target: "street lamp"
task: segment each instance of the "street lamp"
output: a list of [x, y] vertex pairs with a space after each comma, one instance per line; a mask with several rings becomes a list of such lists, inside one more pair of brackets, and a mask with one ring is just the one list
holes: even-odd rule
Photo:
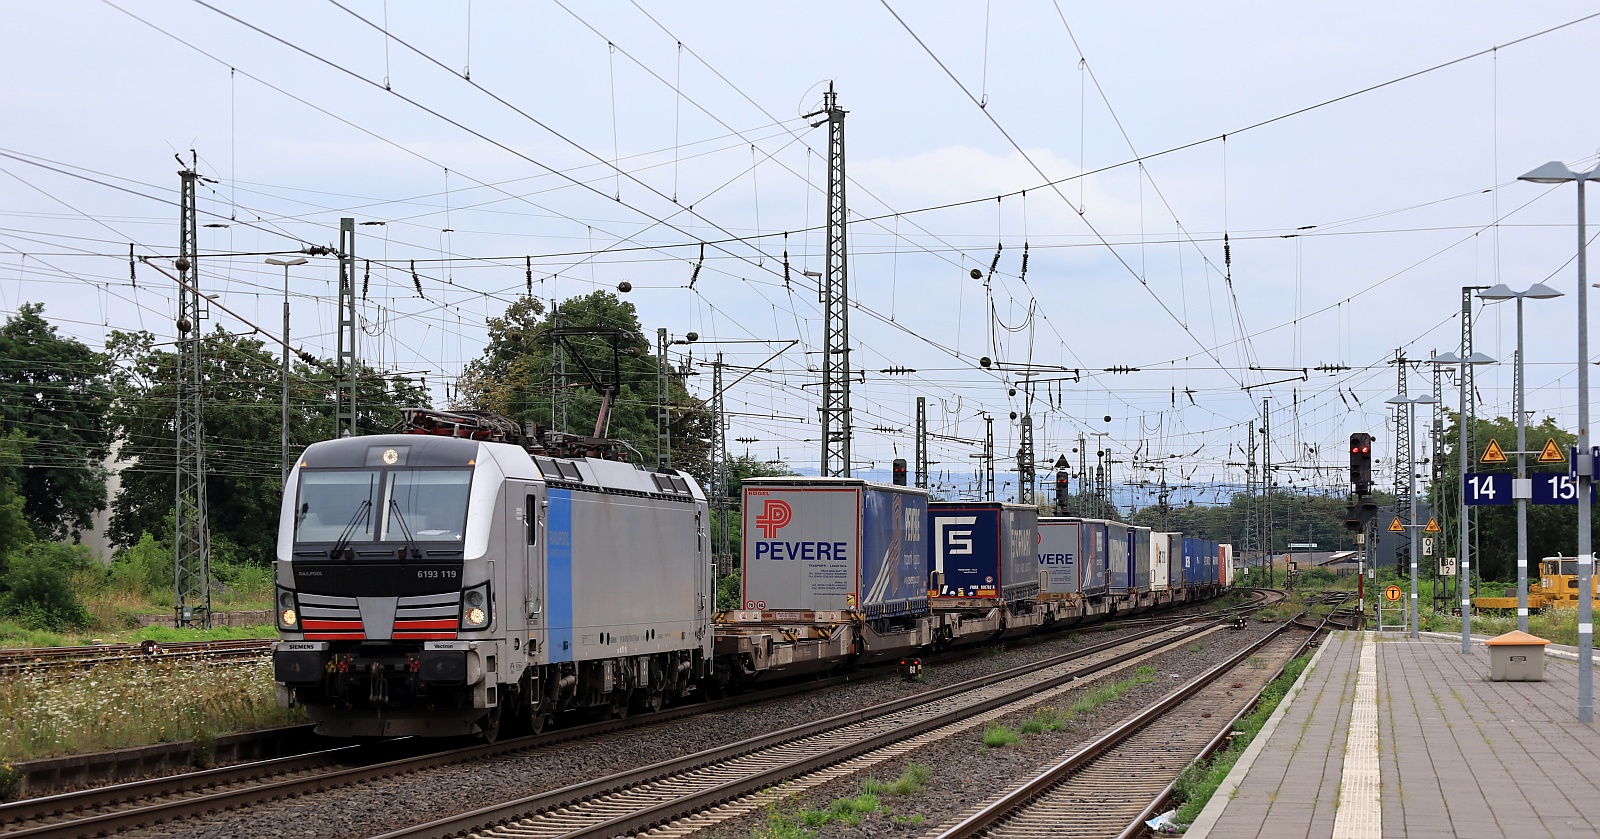
[[1514, 486], [1513, 497], [1516, 502], [1517, 531], [1518, 601], [1517, 614], [1519, 631], [1528, 632], [1527, 549], [1527, 505], [1531, 496], [1531, 486], [1526, 469], [1526, 428], [1523, 323], [1523, 302], [1524, 298], [1549, 299], [1563, 296], [1562, 292], [1538, 282], [1523, 292], [1514, 291], [1505, 284], [1501, 283], [1477, 294], [1480, 299], [1495, 301], [1516, 299], [1517, 345], [1515, 360], [1515, 404], [1517, 435], [1517, 482]]
[[1593, 556], [1591, 552], [1589, 495], [1593, 472], [1593, 460], [1589, 457], [1588, 408], [1587, 283], [1586, 272], [1585, 181], [1600, 180], [1600, 167], [1585, 173], [1574, 172], [1559, 161], [1551, 161], [1521, 176], [1519, 180], [1548, 184], [1575, 182], [1577, 186], [1577, 308], [1578, 455], [1571, 465], [1578, 479], [1577, 547], [1579, 567], [1578, 640], [1579, 690], [1577, 716], [1580, 723], [1593, 723], [1593, 636], [1592, 619]]
[[[1418, 587], [1418, 539], [1413, 532], [1410, 542], [1410, 575], [1411, 585], [1410, 600], [1410, 636], [1414, 639], [1419, 638]], [[1434, 405], [1437, 401], [1431, 394], [1410, 398], [1400, 394], [1385, 401], [1398, 406], [1404, 406], [1405, 416], [1403, 420], [1407, 425], [1409, 435], [1414, 438], [1414, 405]], [[1409, 521], [1412, 528], [1418, 527], [1418, 502], [1416, 488], [1416, 464], [1413, 457], [1406, 464], [1406, 468], [1410, 499]]]
[[282, 395], [281, 414], [281, 448], [280, 461], [282, 482], [286, 486], [290, 470], [289, 455], [289, 350], [290, 328], [289, 289], [289, 267], [306, 264], [308, 261], [304, 256], [286, 260], [269, 257], [265, 261], [269, 265], [282, 266], [284, 270], [284, 283], [281, 380]]
[[[1470, 397], [1464, 385], [1461, 390], [1458, 420], [1459, 442], [1459, 523], [1458, 528], [1459, 546], [1458, 581], [1462, 620], [1462, 654], [1470, 654], [1470, 626], [1471, 614], [1470, 585], [1469, 524], [1465, 485], [1468, 463], [1468, 431], [1466, 419], [1467, 401]], [[1453, 353], [1446, 353], [1432, 357], [1429, 362], [1436, 365], [1458, 365], [1458, 383], [1465, 382], [1465, 369], [1467, 365], [1479, 365], [1496, 363], [1492, 357], [1482, 353], [1474, 352], [1464, 359]]]

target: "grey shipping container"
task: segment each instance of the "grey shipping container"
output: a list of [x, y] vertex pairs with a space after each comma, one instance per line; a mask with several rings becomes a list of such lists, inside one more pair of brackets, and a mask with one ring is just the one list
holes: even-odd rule
[[742, 485], [742, 607], [753, 610], [855, 611], [872, 618], [926, 613], [928, 606], [923, 535], [927, 511], [927, 494], [919, 488], [877, 484], [855, 478], [748, 478]]
[[1041, 590], [1048, 594], [1072, 594], [1078, 592], [1080, 585], [1078, 564], [1077, 560], [1080, 540], [1080, 520], [1073, 518], [1042, 517], [1038, 521], [1038, 555]]
[[931, 541], [927, 569], [934, 600], [956, 598], [1001, 598], [1008, 602], [1028, 599], [1037, 595], [1039, 588], [1037, 551], [1037, 507], [996, 502], [933, 502], [927, 507]]
[[1166, 587], [1170, 589], [1178, 589], [1182, 587], [1182, 570], [1183, 538], [1181, 533], [1176, 532], [1154, 533], [1154, 538], [1166, 539], [1167, 561], [1167, 568]]

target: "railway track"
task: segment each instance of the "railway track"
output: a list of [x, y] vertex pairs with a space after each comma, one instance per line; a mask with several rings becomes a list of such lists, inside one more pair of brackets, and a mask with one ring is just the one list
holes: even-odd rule
[[[1160, 701], [1131, 717], [1040, 774], [986, 804], [976, 812], [931, 834], [939, 839], [1007, 839], [1047, 835], [1061, 837], [1116, 837], [1124, 839], [1148, 834], [1144, 823], [1168, 801], [1175, 778], [1191, 762], [1208, 756], [1222, 744], [1236, 721], [1254, 707], [1263, 689], [1278, 675], [1250, 662], [1254, 655], [1285, 662], [1301, 654], [1330, 623], [1333, 614], [1310, 628], [1297, 619], [1282, 624], [1269, 635], [1192, 680]], [[1283, 637], [1291, 626], [1314, 630], [1302, 640]], [[1232, 717], [1219, 727], [1216, 720], [1231, 711]], [[1253, 695], [1241, 695], [1246, 685], [1255, 688]]]
[[[655, 828], [726, 803], [718, 818], [760, 806], [758, 793], [774, 785], [811, 773], [831, 778], [840, 763], [914, 749], [919, 737], [944, 737], [952, 727], [968, 727], [1021, 705], [1036, 703], [1042, 693], [1070, 689], [1071, 683], [1216, 630], [1218, 623], [1184, 627], [1162, 626], [1049, 659], [899, 700], [813, 722], [703, 752], [385, 834], [380, 839], [473, 835], [479, 837], [608, 837]], [[661, 833], [682, 835], [701, 828], [692, 823], [677, 829], [666, 827]]]
[[87, 668], [106, 663], [192, 659], [222, 660], [253, 659], [266, 655], [270, 650], [271, 639], [242, 639], [218, 641], [177, 642], [148, 646], [136, 644], [118, 644], [12, 649], [0, 649], [0, 675], [13, 675], [33, 671]]

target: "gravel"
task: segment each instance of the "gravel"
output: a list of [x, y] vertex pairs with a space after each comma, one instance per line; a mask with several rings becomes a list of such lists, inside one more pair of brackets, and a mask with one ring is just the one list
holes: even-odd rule
[[[1004, 787], [1019, 784], [1094, 739], [1103, 731], [1170, 693], [1176, 686], [1224, 660], [1270, 631], [1274, 625], [1252, 624], [1242, 632], [1219, 630], [1194, 643], [1140, 662], [1125, 664], [1109, 677], [1050, 700], [1049, 705], [1063, 709], [1095, 685], [1130, 679], [1137, 666], [1151, 666], [1157, 671], [1156, 681], [1136, 686], [1121, 697], [1077, 717], [1062, 729], [1024, 736], [1019, 742], [1000, 748], [984, 748], [982, 728], [976, 728], [877, 765], [867, 772], [822, 785], [777, 807], [778, 812], [791, 815], [803, 808], [823, 811], [836, 799], [858, 796], [867, 775], [887, 783], [895, 780], [911, 762], [930, 768], [933, 777], [920, 791], [904, 796], [880, 796], [881, 808], [854, 826], [835, 821], [816, 829], [816, 839], [855, 839], [925, 835], [977, 808]], [[770, 815], [753, 815], [736, 818], [700, 835], [713, 839], [746, 839], [764, 836]], [[999, 721], [1015, 729], [1031, 712], [1018, 712]]]
[[[298, 838], [367, 836], [568, 785], [706, 749], [1042, 659], [1138, 632], [1143, 626], [1102, 631], [1056, 633], [1040, 641], [1003, 650], [991, 648], [961, 659], [928, 662], [922, 683], [912, 684], [892, 676], [866, 679], [841, 686], [678, 721], [650, 725], [606, 737], [494, 758], [474, 764], [444, 767], [163, 826], [122, 836], [238, 837], [283, 835]], [[963, 788], [978, 796], [1007, 766], [1023, 767], [1031, 753], [1045, 744], [1025, 742], [1022, 747], [986, 752], [987, 762], [960, 771], [958, 758], [973, 751], [971, 744], [953, 744], [923, 751], [939, 752], [942, 756], [916, 759], [936, 769], [930, 789], [942, 796], [960, 796]], [[1158, 666], [1187, 674], [1227, 655], [1224, 646], [1238, 647], [1263, 631], [1254, 627], [1246, 632], [1213, 633], [1202, 652], [1176, 652]], [[1133, 708], [1170, 688], [1159, 683], [1131, 693], [1107, 708]], [[932, 792], [894, 804], [899, 813], [907, 806], [921, 807], [932, 818], [932, 809], [919, 802]], [[753, 824], [732, 829], [726, 836], [748, 836]], [[885, 768], [873, 774], [890, 779], [900, 770]], [[1227, 645], [1209, 641], [1218, 637], [1238, 640]], [[1077, 727], [1094, 728], [1087, 719]], [[855, 792], [844, 789], [830, 797]], [[952, 797], [952, 806], [966, 798]]]

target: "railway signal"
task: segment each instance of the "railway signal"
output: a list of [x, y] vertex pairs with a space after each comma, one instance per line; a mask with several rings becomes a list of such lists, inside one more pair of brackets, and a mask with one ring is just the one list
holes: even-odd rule
[[1372, 437], [1371, 433], [1357, 432], [1350, 435], [1350, 467], [1351, 481], [1358, 495], [1365, 495], [1370, 493], [1373, 484], [1371, 447]]

